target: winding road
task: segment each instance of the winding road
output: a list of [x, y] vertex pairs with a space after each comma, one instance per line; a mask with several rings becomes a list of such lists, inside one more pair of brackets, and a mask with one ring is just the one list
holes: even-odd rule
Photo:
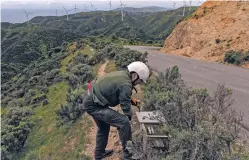
[[230, 66], [214, 62], [210, 62], [202, 61], [182, 56], [172, 55], [157, 51], [161, 47], [136, 46], [123, 46], [133, 50], [137, 50], [141, 52], [147, 51], [149, 53], [148, 58], [148, 63], [154, 70], [158, 72], [162, 72], [166, 70], [166, 68], [176, 65], [179, 67], [181, 75], [184, 80], [189, 86], [201, 88], [206, 88], [211, 92], [215, 90], [218, 84], [223, 84], [227, 87], [233, 89], [233, 98], [235, 101], [233, 105], [236, 110], [240, 111], [244, 114], [244, 118], [243, 123], [247, 129], [249, 126], [249, 69], [246, 69], [234, 66]]

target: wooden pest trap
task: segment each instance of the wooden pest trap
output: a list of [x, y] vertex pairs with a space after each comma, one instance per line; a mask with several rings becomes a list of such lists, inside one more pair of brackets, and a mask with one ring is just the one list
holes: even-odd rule
[[140, 124], [140, 129], [144, 131], [145, 134], [143, 136], [143, 149], [145, 153], [147, 149], [147, 145], [149, 141], [152, 143], [153, 148], [160, 149], [164, 149], [162, 150], [168, 149], [168, 136], [162, 133], [160, 127], [160, 121], [165, 121], [164, 119], [160, 119], [156, 118], [161, 113], [159, 112], [153, 111], [155, 112], [136, 112], [137, 117]]

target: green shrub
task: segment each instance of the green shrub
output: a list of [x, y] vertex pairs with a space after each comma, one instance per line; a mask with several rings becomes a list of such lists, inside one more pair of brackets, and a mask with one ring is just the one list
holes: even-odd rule
[[121, 47], [114, 44], [109, 44], [101, 50], [98, 52], [100, 52], [98, 56], [102, 58], [102, 59], [107, 58], [105, 59], [115, 60], [116, 65], [119, 69], [123, 69], [127, 67], [127, 65], [134, 61], [138, 61], [147, 62], [147, 57], [148, 53], [147, 52], [143, 53], [133, 50], [126, 48]]
[[148, 149], [144, 152], [141, 148], [143, 145], [142, 141], [137, 136], [133, 138], [133, 145], [129, 145], [132, 152], [143, 156], [141, 159], [147, 160], [152, 159], [159, 159], [166, 158], [167, 160], [180, 159], [209, 159], [222, 160], [226, 157], [231, 160], [234, 155], [238, 157], [240, 153], [230, 154], [232, 149], [231, 145], [239, 138], [240, 127], [238, 123], [242, 121], [242, 117], [231, 107], [233, 101], [231, 98], [232, 94], [231, 90], [222, 85], [218, 85], [217, 89], [212, 95], [208, 93], [207, 89], [192, 89], [187, 86], [181, 78], [178, 67], [175, 66], [171, 69], [167, 69], [164, 73], [160, 73], [156, 78], [156, 80], [149, 80], [145, 88], [145, 93], [144, 97], [145, 101], [144, 109], [150, 111], [154, 110], [161, 111], [161, 115], [154, 118], [163, 119], [166, 121], [161, 121], [162, 125], [162, 132], [169, 136], [169, 148], [159, 153], [158, 150], [152, 149], [151, 144], [149, 144]]
[[84, 94], [85, 90], [84, 89], [80, 87], [81, 88], [76, 88], [76, 89], [72, 91], [70, 89], [67, 93], [67, 103], [63, 105], [61, 105], [60, 109], [57, 110], [56, 113], [58, 117], [61, 117], [58, 119], [62, 119], [59, 121], [62, 125], [63, 124], [67, 122], [73, 122], [73, 123], [79, 118], [83, 115], [84, 112], [82, 104], [83, 104]]
[[90, 64], [91, 57], [90, 59], [89, 55], [85, 54], [81, 54], [73, 58], [71, 62], [70, 61], [70, 65], [87, 64], [91, 65]]
[[3, 98], [2, 96], [1, 104], [2, 108], [3, 106], [6, 107], [11, 100], [13, 100], [10, 96], [6, 96]]
[[53, 50], [56, 54], [57, 53], [61, 52], [63, 48], [61, 47], [57, 47], [53, 48]]
[[232, 51], [230, 51], [226, 53], [225, 56], [224, 60], [225, 62], [237, 65], [240, 65], [244, 63], [244, 62], [248, 62], [249, 60], [249, 51], [245, 53]]
[[30, 120], [30, 116], [34, 113], [29, 109], [25, 108], [14, 107], [16, 108], [10, 108], [7, 114], [3, 117], [1, 135], [1, 146], [2, 156], [1, 154], [2, 159], [9, 159], [11, 155], [18, 152], [22, 149], [24, 144], [31, 129], [34, 125], [34, 123]]
[[75, 88], [77, 84], [83, 84], [87, 82], [88, 82], [94, 78], [93, 70], [92, 69], [89, 65], [84, 64], [81, 64], [74, 66], [71, 68], [70, 67], [70, 72], [74, 75], [73, 77], [69, 77], [69, 79], [68, 80], [70, 81], [71, 87], [72, 85], [74, 89]]
[[154, 42], [151, 40], [147, 40], [146, 43], [151, 44]]

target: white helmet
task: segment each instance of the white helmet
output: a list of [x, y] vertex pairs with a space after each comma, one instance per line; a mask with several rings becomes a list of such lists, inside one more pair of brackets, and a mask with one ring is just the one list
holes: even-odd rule
[[144, 62], [137, 61], [135, 62], [133, 62], [127, 66], [127, 67], [130, 73], [131, 72], [136, 72], [139, 76], [140, 80], [141, 78], [146, 84], [146, 82], [149, 77], [150, 73], [149, 69], [146, 64], [142, 63]]

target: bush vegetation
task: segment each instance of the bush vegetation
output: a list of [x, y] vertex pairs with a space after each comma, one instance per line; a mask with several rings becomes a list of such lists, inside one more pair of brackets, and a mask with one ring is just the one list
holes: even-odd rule
[[13, 153], [21, 151], [25, 142], [30, 131], [34, 125], [34, 123], [30, 120], [30, 116], [34, 113], [29, 109], [25, 108], [14, 107], [9, 109], [8, 114], [4, 115], [3, 120], [1, 123], [2, 127], [1, 134], [1, 159], [12, 159]]
[[[50, 56], [55, 53], [64, 52], [63, 44], [69, 41], [77, 40], [76, 48], [79, 49], [85, 45], [79, 38], [83, 37], [98, 36], [101, 38], [106, 37], [113, 38], [113, 42], [118, 41], [122, 41], [127, 44], [144, 44], [149, 43], [149, 45], [153, 44], [162, 45], [162, 41], [171, 33], [175, 25], [185, 17], [179, 16], [182, 12], [182, 8], [178, 8], [174, 12], [170, 11], [154, 13], [146, 13], [142, 14], [138, 13], [131, 13], [126, 15], [124, 22], [120, 21], [120, 16], [117, 17], [118, 11], [108, 12], [101, 12], [102, 16], [100, 18], [100, 12], [87, 12], [84, 14], [79, 14], [71, 18], [67, 21], [64, 16], [60, 17], [36, 17], [31, 20], [29, 24], [25, 23], [18, 24], [2, 23], [3, 27], [1, 30], [2, 68], [2, 84], [6, 82], [19, 73], [31, 63], [38, 60], [38, 59], [46, 56]], [[186, 10], [186, 16], [191, 14], [197, 8], [193, 7], [191, 11]], [[103, 17], [105, 21], [102, 20]]]
[[82, 88], [76, 88], [75, 90], [71, 91], [72, 90], [67, 91], [67, 102], [66, 104], [62, 104], [60, 108], [56, 112], [56, 114], [60, 117], [58, 121], [58, 125], [62, 125], [68, 122], [72, 122], [72, 123], [76, 122], [76, 120], [80, 118], [84, 113], [83, 107], [82, 105], [85, 92], [86, 91]]
[[242, 52], [230, 51], [226, 53], [225, 56], [224, 60], [225, 62], [237, 65], [240, 65], [246, 62], [249, 62], [249, 51], [245, 53]]
[[89, 42], [91, 46], [94, 46], [96, 50], [96, 54], [91, 55], [85, 54], [80, 54], [76, 56], [70, 60], [68, 66], [67, 64], [66, 70], [69, 74], [64, 74], [64, 77], [68, 82], [71, 88], [67, 92], [67, 100], [66, 104], [61, 105], [61, 106], [56, 112], [58, 119], [59, 126], [71, 121], [73, 123], [82, 116], [84, 112], [82, 107], [82, 103], [84, 96], [85, 90], [82, 88], [86, 88], [86, 83], [90, 82], [95, 76], [91, 67], [95, 64], [102, 62], [106, 59], [113, 60], [116, 67], [117, 65], [119, 70], [125, 69], [128, 64], [135, 60], [140, 60], [146, 62], [148, 53], [143, 54], [139, 52], [130, 50], [109, 42], [104, 41], [91, 37]]
[[232, 145], [239, 139], [240, 126], [237, 124], [242, 121], [242, 116], [235, 111], [231, 106], [233, 102], [231, 98], [232, 92], [231, 90], [222, 85], [218, 85], [216, 90], [213, 94], [209, 94], [206, 89], [192, 89], [188, 87], [181, 78], [178, 67], [174, 66], [175, 67], [167, 69], [164, 73], [160, 73], [157, 77], [149, 82], [145, 89], [145, 110], [151, 111], [154, 110], [161, 111], [162, 114], [155, 119], [160, 119], [164, 118], [165, 122], [161, 121], [161, 128], [162, 132], [169, 136], [169, 146], [168, 150], [163, 150], [159, 151], [155, 149], [153, 150], [151, 145], [147, 151], [143, 152], [142, 148], [142, 133], [138, 133], [134, 135], [133, 144], [130, 144], [130, 149], [134, 154], [142, 156], [144, 160], [165, 158], [167, 160], [171, 160], [180, 159], [184, 160], [189, 159], [197, 159], [201, 160], [206, 159], [213, 159], [217, 160], [230, 159], [238, 159], [241, 155], [233, 150]]
[[113, 44], [106, 44], [104, 48], [98, 51], [96, 55], [96, 59], [99, 61], [104, 61], [105, 59], [114, 60], [116, 65], [119, 68], [117, 69], [122, 69], [126, 68], [127, 65], [134, 61], [142, 61], [146, 63], [147, 61], [147, 57], [148, 53], [147, 52], [143, 53], [127, 48], [122, 48], [124, 47]]

